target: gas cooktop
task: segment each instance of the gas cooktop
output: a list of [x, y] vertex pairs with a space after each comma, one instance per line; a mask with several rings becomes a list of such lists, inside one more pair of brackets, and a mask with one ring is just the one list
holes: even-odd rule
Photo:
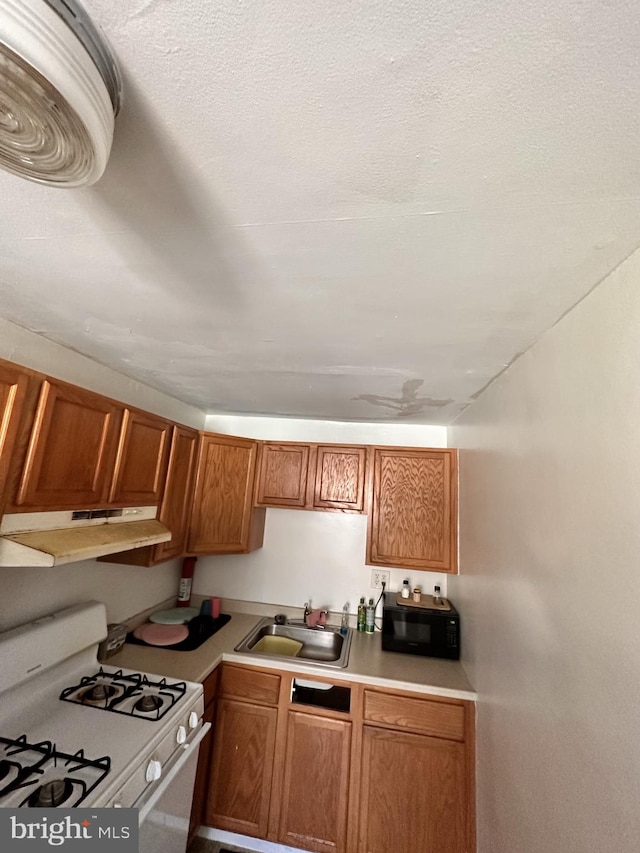
[[0, 807], [97, 807], [115, 805], [139, 808], [141, 815], [146, 804], [152, 804], [156, 788], [169, 778], [169, 770], [191, 752], [202, 736], [204, 702], [201, 684], [170, 679], [163, 676], [101, 665], [97, 660], [98, 644], [107, 634], [105, 605], [89, 602], [50, 615], [0, 635], [0, 753]]

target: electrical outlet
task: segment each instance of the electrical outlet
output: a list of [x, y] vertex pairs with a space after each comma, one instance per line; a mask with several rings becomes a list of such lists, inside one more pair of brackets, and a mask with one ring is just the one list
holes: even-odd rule
[[386, 591], [389, 589], [389, 581], [390, 575], [389, 571], [385, 570], [374, 569], [371, 573], [371, 581], [370, 588], [375, 589], [382, 590], [384, 582]]

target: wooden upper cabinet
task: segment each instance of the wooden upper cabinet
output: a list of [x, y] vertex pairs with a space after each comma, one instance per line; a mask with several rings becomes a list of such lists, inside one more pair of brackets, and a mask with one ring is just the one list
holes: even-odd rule
[[189, 519], [192, 501], [197, 459], [198, 432], [175, 424], [173, 431], [165, 491], [158, 519], [172, 532], [172, 540], [154, 546], [154, 561], [159, 562], [180, 556], [186, 552]]
[[32, 374], [27, 370], [4, 361], [0, 361], [0, 515], [4, 504], [5, 492], [12, 455], [18, 433], [27, 390]]
[[349, 509], [361, 513], [364, 509], [366, 458], [367, 452], [365, 447], [351, 446], [319, 445], [316, 450], [313, 508]]
[[164, 419], [142, 411], [126, 408], [124, 412], [115, 468], [110, 494], [110, 503], [119, 506], [160, 504], [165, 482], [172, 424]]
[[260, 456], [260, 466], [256, 496], [257, 505], [303, 508], [306, 504], [307, 496], [307, 482], [310, 452], [310, 445], [290, 443], [276, 444], [265, 442], [262, 446]]
[[262, 546], [265, 510], [253, 508], [253, 504], [258, 442], [247, 439], [209, 433], [201, 433], [196, 484], [189, 533], [188, 554], [244, 553]]
[[447, 449], [384, 448], [373, 448], [373, 470], [367, 540], [367, 564], [454, 573], [457, 571], [457, 454], [455, 450]]
[[26, 511], [51, 509], [66, 510], [81, 508], [97, 508], [107, 504], [123, 408], [112, 400], [77, 387], [53, 380], [45, 380], [42, 384], [24, 465], [15, 503], [18, 510]]
[[260, 506], [283, 507], [317, 510], [337, 510], [363, 513], [365, 505], [365, 485], [367, 450], [362, 446], [351, 446], [264, 442], [261, 447], [259, 475], [256, 492], [256, 504]]
[[99, 561], [148, 567], [186, 554], [188, 529], [193, 493], [197, 458], [198, 432], [183, 426], [173, 425], [170, 451], [165, 486], [158, 518], [172, 533], [171, 540], [157, 545], [147, 546], [98, 558]]

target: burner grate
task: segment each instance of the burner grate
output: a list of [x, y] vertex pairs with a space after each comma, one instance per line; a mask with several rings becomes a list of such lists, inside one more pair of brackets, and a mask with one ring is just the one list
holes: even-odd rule
[[153, 680], [143, 673], [124, 673], [121, 669], [114, 672], [108, 672], [100, 668], [99, 672], [89, 676], [83, 676], [79, 683], [64, 689], [59, 696], [61, 700], [148, 720], [158, 721], [186, 694], [186, 683], [169, 681], [165, 678]]
[[[73, 754], [62, 752], [50, 740], [31, 744], [24, 734], [15, 739], [0, 737], [0, 764], [5, 763], [10, 771], [0, 781], [0, 806], [75, 807], [80, 805], [111, 771], [111, 759], [107, 756], [96, 759], [87, 758], [82, 749]], [[8, 774], [10, 778], [6, 784], [2, 785]], [[55, 796], [49, 797], [50, 791], [56, 791]]]

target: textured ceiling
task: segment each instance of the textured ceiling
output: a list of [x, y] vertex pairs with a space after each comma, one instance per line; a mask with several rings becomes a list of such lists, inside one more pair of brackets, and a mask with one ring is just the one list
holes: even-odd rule
[[94, 187], [74, 191], [45, 188], [0, 172], [0, 315], [204, 410], [343, 419], [448, 423], [508, 364], [640, 245], [639, 97], [640, 19], [635, 4], [597, 0], [435, 0], [218, 0], [86, 0], [85, 6], [107, 35], [123, 71], [124, 101], [106, 174]]

